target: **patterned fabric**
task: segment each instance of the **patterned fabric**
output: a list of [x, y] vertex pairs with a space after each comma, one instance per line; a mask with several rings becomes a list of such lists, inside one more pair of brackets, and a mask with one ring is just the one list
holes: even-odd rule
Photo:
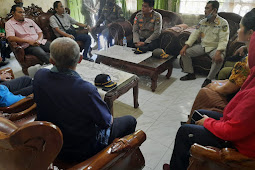
[[244, 60], [236, 63], [232, 71], [231, 75], [229, 79], [229, 81], [240, 87], [241, 87], [247, 78], [250, 72], [250, 69], [247, 67], [248, 55]]

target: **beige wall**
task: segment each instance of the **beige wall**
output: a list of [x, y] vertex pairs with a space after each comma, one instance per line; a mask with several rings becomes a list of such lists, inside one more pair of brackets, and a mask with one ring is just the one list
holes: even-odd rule
[[[44, 12], [45, 12], [53, 6], [53, 3], [57, 0], [23, 0], [24, 6], [25, 7], [30, 6], [33, 2], [36, 6], [37, 4], [40, 8], [41, 6]], [[0, 17], [5, 17], [8, 12], [9, 14], [12, 5], [14, 5], [14, 0], [0, 0]], [[67, 1], [65, 0], [59, 0], [62, 1], [63, 4], [66, 8], [67, 6]]]

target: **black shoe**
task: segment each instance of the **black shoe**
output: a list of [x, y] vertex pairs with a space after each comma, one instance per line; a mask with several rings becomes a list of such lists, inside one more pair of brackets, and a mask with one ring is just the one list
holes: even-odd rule
[[193, 80], [197, 78], [196, 77], [194, 73], [188, 73], [188, 74], [180, 78], [181, 81]]
[[181, 121], [180, 124], [183, 125], [187, 123], [185, 121]]
[[82, 58], [85, 60], [92, 62], [94, 62], [94, 60], [90, 58]]
[[4, 66], [10, 63], [6, 61], [2, 61], [1, 63], [0, 61], [0, 67]]
[[202, 85], [201, 88], [205, 87], [206, 86], [212, 82], [210, 79], [205, 79], [205, 80]]

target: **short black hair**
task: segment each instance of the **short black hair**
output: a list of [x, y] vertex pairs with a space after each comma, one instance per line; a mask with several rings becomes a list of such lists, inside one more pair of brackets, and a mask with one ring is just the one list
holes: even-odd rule
[[143, 0], [144, 3], [148, 3], [149, 7], [154, 7], [155, 1], [153, 0]]
[[58, 4], [62, 1], [55, 1], [53, 4], [53, 9], [56, 10], [54, 9], [58, 8]]
[[23, 8], [20, 4], [16, 4], [12, 6], [10, 12], [10, 13], [15, 12], [17, 7]]
[[219, 6], [219, 2], [216, 0], [212, 0], [214, 1], [208, 1], [207, 4], [211, 4], [213, 9], [217, 9], [218, 12]]
[[255, 31], [255, 10], [254, 7], [251, 11], [245, 14], [241, 21], [241, 23], [244, 27], [244, 33], [245, 33], [250, 30], [253, 29], [251, 30]]

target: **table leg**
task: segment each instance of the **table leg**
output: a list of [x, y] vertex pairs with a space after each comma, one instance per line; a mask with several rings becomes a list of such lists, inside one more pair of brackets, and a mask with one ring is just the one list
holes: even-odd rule
[[172, 62], [171, 64], [168, 68], [168, 72], [167, 73], [166, 78], [169, 79], [172, 73], [173, 67]]
[[134, 104], [134, 108], [138, 108], [139, 107], [138, 98], [138, 81], [137, 81], [135, 86], [133, 88], [133, 96]]
[[151, 86], [152, 92], [155, 92], [156, 87], [157, 89], [157, 84], [158, 74], [154, 74], [151, 78]]
[[109, 98], [105, 98], [104, 100], [106, 103], [112, 115], [113, 115], [113, 101]]

